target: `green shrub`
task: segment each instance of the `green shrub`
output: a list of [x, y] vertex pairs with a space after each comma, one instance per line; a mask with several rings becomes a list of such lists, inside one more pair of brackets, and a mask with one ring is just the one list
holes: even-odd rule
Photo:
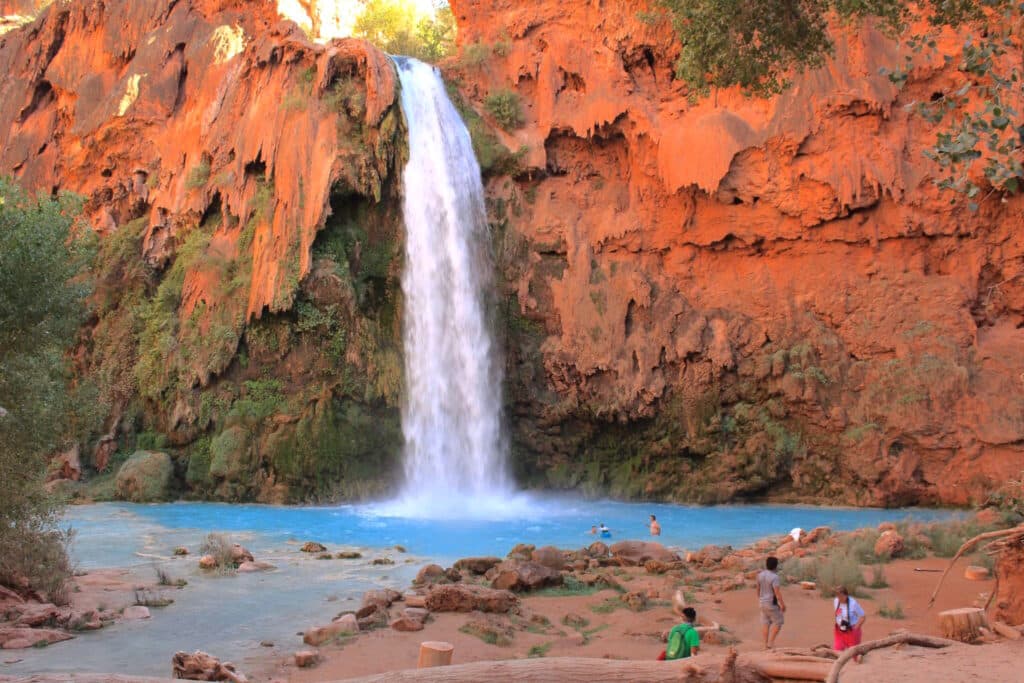
[[817, 586], [821, 594], [825, 597], [834, 597], [836, 589], [841, 586], [845, 587], [851, 594], [855, 595], [864, 587], [866, 583], [857, 557], [841, 549], [834, 551], [820, 560], [817, 566]]
[[234, 560], [233, 545], [232, 541], [224, 534], [216, 533], [209, 533], [200, 546], [199, 550], [202, 555], [209, 555], [213, 557], [217, 563], [218, 570], [222, 572], [233, 572], [237, 567]]
[[200, 163], [191, 169], [186, 179], [186, 189], [191, 190], [199, 189], [205, 187], [208, 183], [210, 179], [211, 169], [210, 161], [204, 158]]
[[889, 585], [885, 576], [884, 567], [881, 563], [879, 563], [872, 566], [872, 577], [868, 587], [872, 589], [878, 589], [887, 588]]
[[484, 104], [486, 109], [505, 130], [511, 130], [522, 127], [524, 120], [520, 96], [514, 91], [510, 89], [502, 89], [490, 94], [485, 100]]
[[906, 618], [901, 603], [897, 602], [894, 606], [890, 607], [887, 602], [878, 608], [878, 615], [884, 618], [895, 620], [901, 620]]
[[[67, 533], [59, 529], [60, 502], [43, 488], [47, 455], [73, 441], [87, 438], [95, 426], [68, 384], [69, 350], [86, 315], [85, 301], [91, 289], [83, 274], [95, 255], [95, 243], [87, 226], [73, 227], [80, 217], [81, 201], [68, 194], [30, 196], [6, 179], [0, 178], [0, 409], [0, 481], [4, 490], [0, 496], [0, 584], [14, 585], [27, 578], [29, 587], [46, 594], [51, 601], [64, 602], [67, 598], [65, 586], [71, 567], [66, 554]], [[94, 401], [83, 404], [90, 410], [96, 409]]]

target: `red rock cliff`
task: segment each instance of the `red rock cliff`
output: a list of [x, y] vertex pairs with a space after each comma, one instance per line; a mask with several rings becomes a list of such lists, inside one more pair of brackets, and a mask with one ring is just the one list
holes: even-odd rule
[[864, 504], [957, 503], [980, 500], [1024, 465], [1024, 200], [989, 200], [974, 214], [937, 190], [923, 150], [935, 141], [936, 129], [906, 109], [956, 77], [942, 62], [918, 64], [908, 85], [898, 90], [878, 71], [900, 59], [895, 44], [869, 27], [839, 35], [836, 54], [822, 69], [798, 78], [784, 95], [763, 101], [726, 90], [692, 105], [672, 73], [678, 50], [668, 23], [644, 21], [638, 3], [619, 0], [577, 2], [452, 0], [462, 46], [493, 55], [481, 65], [464, 57], [450, 67], [479, 112], [488, 95], [510, 87], [521, 97], [526, 124], [503, 139], [523, 160], [513, 177], [492, 177], [489, 189], [506, 274], [515, 447], [520, 475], [557, 486], [580, 486], [626, 494], [724, 500], [739, 495], [844, 501]]
[[[406, 140], [395, 96], [396, 75], [390, 61], [371, 45], [353, 40], [312, 45], [293, 23], [280, 21], [273, 1], [199, 0], [190, 3], [95, 0], [51, 5], [35, 21], [0, 38], [0, 170], [33, 190], [69, 190], [85, 196], [85, 214], [102, 237], [93, 318], [76, 358], [82, 376], [96, 383], [104, 422], [89, 465], [102, 473], [115, 452], [153, 446], [174, 448], [179, 477], [196, 493], [227, 498], [294, 499], [333, 493], [347, 482], [344, 460], [372, 450], [377, 464], [394, 454], [400, 367], [394, 296], [400, 228], [394, 179]], [[384, 476], [377, 465], [360, 463], [363, 478]]]

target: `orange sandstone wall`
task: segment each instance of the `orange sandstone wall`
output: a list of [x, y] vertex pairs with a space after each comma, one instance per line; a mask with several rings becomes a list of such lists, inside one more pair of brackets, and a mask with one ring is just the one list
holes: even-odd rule
[[461, 46], [497, 46], [492, 59], [479, 66], [457, 59], [448, 68], [478, 112], [489, 94], [510, 87], [521, 96], [526, 124], [503, 138], [507, 148], [521, 151], [522, 165], [514, 174], [490, 179], [491, 210], [508, 287], [510, 401], [519, 475], [543, 485], [712, 501], [744, 496], [873, 504], [969, 503], [1024, 469], [1024, 200], [989, 198], [975, 214], [934, 188], [935, 169], [922, 155], [937, 131], [906, 108], [956, 78], [940, 61], [920, 64], [902, 91], [878, 72], [900, 60], [895, 44], [867, 26], [838, 35], [835, 58], [776, 98], [758, 101], [728, 90], [691, 105], [672, 73], [678, 50], [668, 23], [641, 20], [642, 5], [622, 0], [580, 2], [452, 0]]

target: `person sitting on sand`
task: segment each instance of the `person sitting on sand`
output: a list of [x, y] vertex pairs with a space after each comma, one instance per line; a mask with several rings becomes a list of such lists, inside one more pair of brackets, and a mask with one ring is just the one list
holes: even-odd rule
[[661, 536], [661, 529], [660, 525], [657, 521], [655, 515], [651, 514], [650, 517], [650, 532], [652, 536]]
[[762, 627], [763, 643], [764, 650], [774, 648], [774, 643], [784, 622], [785, 603], [782, 597], [779, 578], [776, 572], [778, 565], [778, 558], [771, 556], [766, 559], [766, 569], [761, 571], [757, 576], [756, 583], [756, 590], [758, 594]]
[[[857, 600], [850, 596], [847, 588], [840, 586], [836, 591], [836, 597], [834, 601], [834, 649], [838, 652], [859, 645], [862, 640], [862, 628], [867, 616]], [[855, 659], [860, 662], [860, 656]]]
[[695, 625], [697, 615], [694, 607], [685, 607], [682, 611], [684, 622], [672, 628], [668, 634], [666, 648], [658, 657], [658, 661], [680, 659], [695, 656], [699, 653], [700, 645], [700, 637]]

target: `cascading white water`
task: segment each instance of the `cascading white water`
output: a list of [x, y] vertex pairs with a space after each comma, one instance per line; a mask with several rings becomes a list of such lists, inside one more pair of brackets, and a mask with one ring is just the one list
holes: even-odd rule
[[467, 129], [448, 97], [441, 77], [433, 67], [410, 58], [396, 58], [401, 85], [401, 100], [409, 131], [409, 159], [404, 172], [404, 217], [406, 229], [406, 258], [403, 278], [406, 397], [402, 417], [405, 446], [405, 486], [401, 501], [407, 514], [427, 515], [465, 514], [472, 508], [499, 506], [513, 491], [506, 472], [500, 413], [501, 371], [483, 303], [494, 284], [481, 176]]

